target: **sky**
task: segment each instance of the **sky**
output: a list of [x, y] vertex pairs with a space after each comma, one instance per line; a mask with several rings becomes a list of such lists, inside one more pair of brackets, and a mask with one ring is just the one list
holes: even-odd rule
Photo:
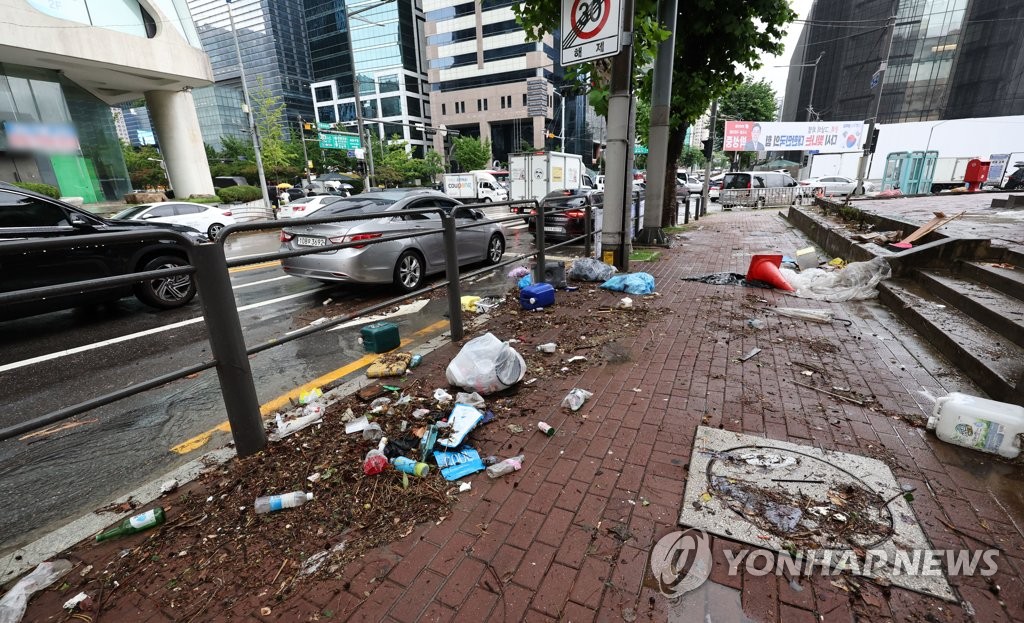
[[[766, 58], [762, 67], [751, 74], [756, 79], [763, 79], [771, 84], [780, 98], [784, 95], [789, 69], [788, 67], [775, 67], [789, 64], [798, 39], [804, 25], [799, 22], [789, 24], [787, 34], [783, 41], [785, 48], [780, 56]], [[791, 0], [791, 6], [798, 15], [798, 19], [807, 19], [810, 9], [813, 0]]]

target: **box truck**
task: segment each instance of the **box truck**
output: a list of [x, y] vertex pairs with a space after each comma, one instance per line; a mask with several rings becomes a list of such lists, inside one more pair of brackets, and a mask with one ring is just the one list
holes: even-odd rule
[[[577, 189], [583, 187], [596, 188], [595, 183], [586, 172], [580, 155], [576, 154], [547, 151], [515, 153], [509, 155], [510, 193], [510, 200], [535, 200], [539, 201], [552, 191], [566, 189]], [[530, 208], [523, 206], [513, 206], [511, 211], [517, 213], [526, 213]]]
[[508, 201], [508, 193], [493, 175], [487, 172], [479, 171], [473, 171], [468, 173], [452, 174], [444, 174], [443, 179], [443, 190], [448, 196], [462, 200], [464, 203], [491, 202]]

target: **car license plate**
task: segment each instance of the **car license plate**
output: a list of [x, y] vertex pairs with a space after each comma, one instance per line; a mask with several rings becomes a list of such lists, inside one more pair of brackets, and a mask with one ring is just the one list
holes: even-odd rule
[[556, 233], [565, 233], [565, 227], [551, 226], [545, 226], [544, 228], [545, 232]]
[[297, 244], [300, 246], [308, 246], [319, 247], [326, 246], [327, 242], [325, 238], [305, 237], [301, 236], [297, 238]]

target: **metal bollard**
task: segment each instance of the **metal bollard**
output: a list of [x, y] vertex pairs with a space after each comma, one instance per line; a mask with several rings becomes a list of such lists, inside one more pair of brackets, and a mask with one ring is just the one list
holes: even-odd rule
[[585, 206], [584, 238], [584, 257], [591, 257], [592, 247], [592, 234], [593, 234], [591, 225], [592, 211], [591, 205], [588, 202]]
[[450, 213], [445, 212], [441, 214], [446, 261], [446, 275], [448, 282], [449, 319], [450, 325], [451, 341], [461, 340], [464, 336], [464, 329], [462, 320], [461, 291], [459, 276], [459, 267], [456, 240], [457, 233], [455, 219]]
[[544, 270], [546, 261], [545, 252], [546, 243], [544, 230], [546, 219], [545, 215], [547, 208], [542, 204], [537, 207], [537, 214], [534, 220], [534, 227], [537, 250], [536, 259], [536, 264], [534, 274], [534, 283], [540, 283], [544, 282]]

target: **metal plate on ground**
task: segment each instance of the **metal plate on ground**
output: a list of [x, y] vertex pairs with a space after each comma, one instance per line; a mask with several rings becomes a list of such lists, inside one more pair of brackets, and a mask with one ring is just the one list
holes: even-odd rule
[[943, 571], [916, 564], [916, 571], [903, 562], [926, 555], [931, 546], [890, 467], [875, 459], [701, 426], [697, 430], [679, 524], [780, 553], [795, 553], [798, 560], [816, 560], [809, 573], [820, 574], [823, 563], [835, 576], [842, 569], [901, 587], [953, 601], [957, 600]]

